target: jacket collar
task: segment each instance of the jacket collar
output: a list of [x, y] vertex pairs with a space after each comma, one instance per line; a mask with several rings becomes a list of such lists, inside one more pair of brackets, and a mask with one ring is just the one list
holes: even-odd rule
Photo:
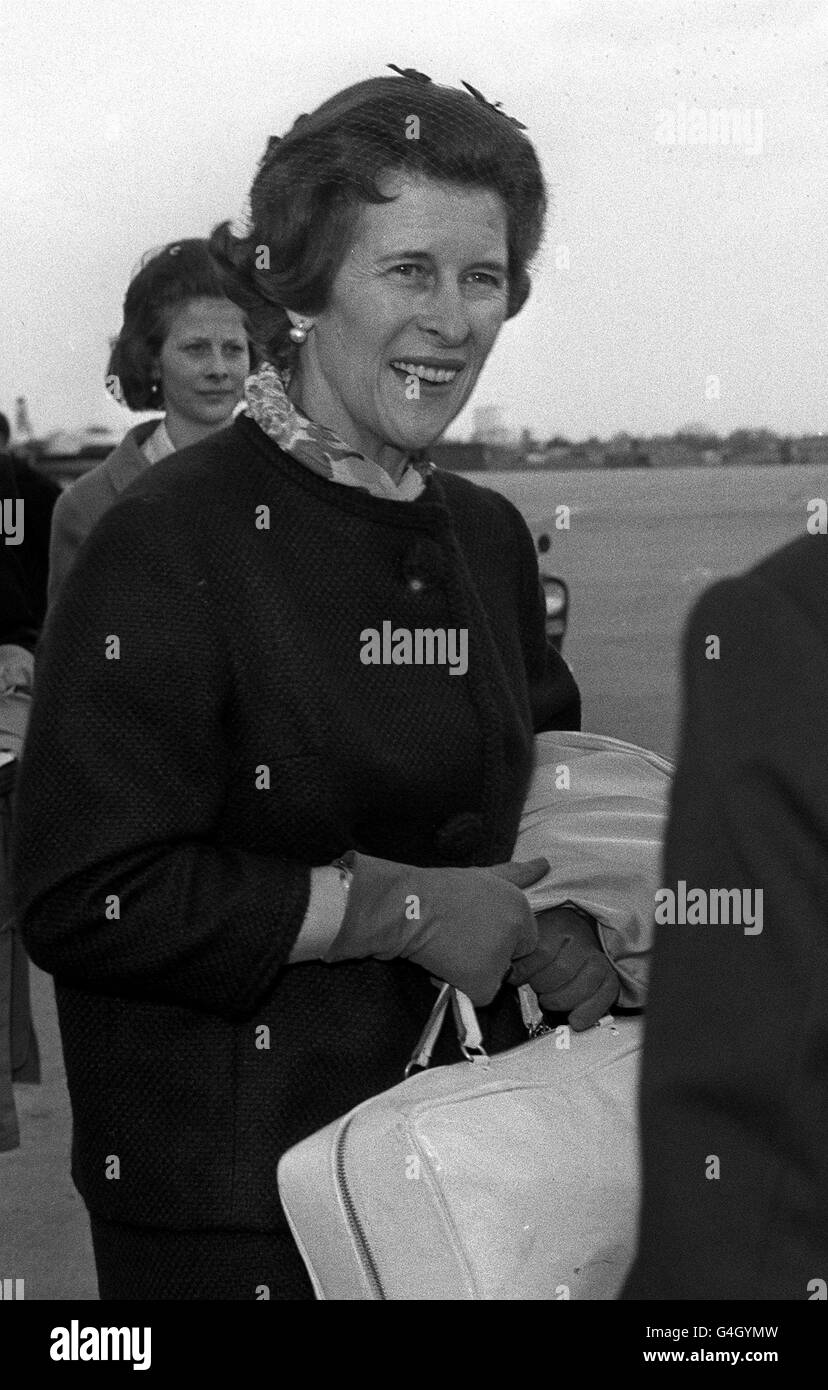
[[136, 426], [127, 433], [108, 459], [108, 472], [111, 483], [118, 494], [123, 491], [150, 466], [148, 461], [142, 452], [141, 446], [156, 428], [159, 422], [157, 417]]

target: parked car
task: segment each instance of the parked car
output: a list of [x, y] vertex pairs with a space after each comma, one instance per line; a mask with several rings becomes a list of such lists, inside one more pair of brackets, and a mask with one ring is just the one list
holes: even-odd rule
[[569, 592], [566, 582], [559, 577], [542, 573], [541, 577], [545, 592], [546, 608], [546, 631], [554, 645], [560, 652], [566, 630], [568, 618]]
[[[546, 627], [547, 633], [557, 650], [561, 650], [568, 622], [569, 590], [567, 583], [560, 577], [546, 571], [542, 560], [540, 566], [540, 576], [545, 591], [546, 609]], [[551, 546], [548, 534], [544, 533], [537, 538], [537, 549], [541, 556], [545, 556]]]

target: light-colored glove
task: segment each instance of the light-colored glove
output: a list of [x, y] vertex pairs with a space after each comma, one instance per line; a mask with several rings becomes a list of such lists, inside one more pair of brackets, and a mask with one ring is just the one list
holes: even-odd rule
[[330, 962], [353, 958], [372, 957], [385, 960], [403, 956], [467, 994], [476, 1005], [486, 1005], [495, 997], [514, 958], [527, 955], [535, 949], [538, 937], [534, 916], [522, 891], [549, 870], [545, 859], [480, 868], [421, 868], [354, 853], [346, 857], [353, 873], [343, 924], [323, 959]]

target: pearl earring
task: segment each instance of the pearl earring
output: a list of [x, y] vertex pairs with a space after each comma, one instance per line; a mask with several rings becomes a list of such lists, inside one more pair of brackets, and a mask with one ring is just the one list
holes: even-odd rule
[[298, 345], [302, 344], [307, 340], [308, 332], [306, 326], [292, 326], [289, 331], [289, 336], [292, 342]]

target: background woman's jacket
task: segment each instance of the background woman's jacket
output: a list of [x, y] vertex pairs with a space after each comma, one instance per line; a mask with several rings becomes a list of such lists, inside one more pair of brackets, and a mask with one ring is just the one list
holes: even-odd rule
[[154, 419], [137, 426], [128, 432], [118, 446], [99, 464], [81, 477], [59, 497], [52, 519], [49, 565], [48, 602], [52, 604], [84, 540], [106, 511], [120, 496], [151, 464], [140, 448], [158, 426], [158, 420]]
[[[419, 500], [402, 505], [328, 482], [281, 452], [250, 419], [239, 417], [231, 428], [147, 471], [100, 523], [79, 556], [47, 624], [30, 734], [20, 781], [15, 882], [32, 958], [54, 974], [74, 1121], [73, 1175], [91, 1210], [106, 1219], [154, 1225], [265, 1228], [282, 1224], [274, 1164], [282, 1150], [366, 1097], [398, 1081], [434, 998], [427, 974], [405, 960], [286, 964], [309, 900], [309, 866], [325, 864], [349, 848], [418, 865], [485, 865], [509, 859], [531, 770], [533, 730], [579, 726], [579, 696], [567, 666], [547, 643], [533, 542], [518, 512], [503, 497], [455, 475], [434, 475]], [[452, 676], [447, 666], [363, 665], [361, 632], [387, 621], [395, 627], [468, 628], [468, 675]], [[513, 991], [504, 990], [487, 1013], [490, 1046], [507, 1046], [522, 1037]]]

